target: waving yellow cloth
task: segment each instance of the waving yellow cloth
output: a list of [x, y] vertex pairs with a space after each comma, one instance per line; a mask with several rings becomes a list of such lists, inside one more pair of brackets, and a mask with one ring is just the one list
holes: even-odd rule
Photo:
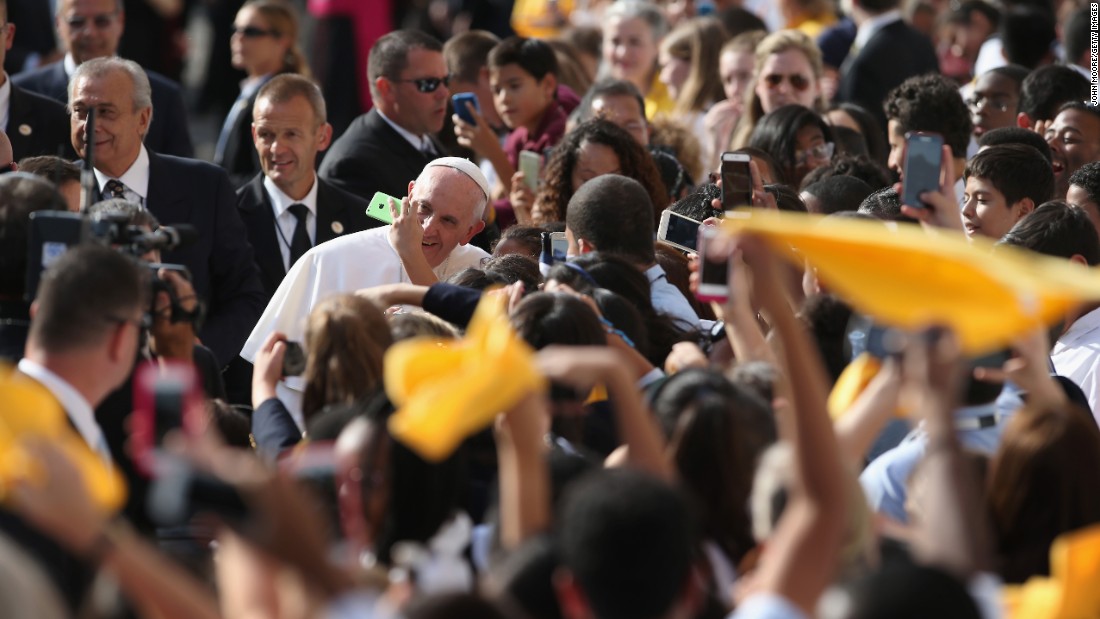
[[33, 437], [45, 439], [60, 447], [81, 473], [90, 496], [106, 513], [121, 508], [126, 497], [126, 486], [118, 472], [103, 461], [68, 424], [64, 413], [54, 398], [35, 381], [14, 379], [10, 369], [0, 370], [0, 498], [6, 496], [7, 488], [17, 481], [29, 481], [33, 483], [49, 483], [45, 473], [23, 449], [22, 440]]
[[753, 210], [750, 218], [725, 220], [727, 230], [751, 232], [760, 236], [775, 250], [801, 266], [803, 259], [816, 268], [819, 279], [832, 291], [877, 322], [906, 330], [938, 325], [954, 330], [965, 353], [973, 357], [1007, 346], [1011, 340], [1041, 324], [1048, 325], [1060, 319], [1068, 309], [1083, 301], [1100, 300], [1100, 273], [1061, 259], [1041, 256], [1010, 247], [996, 247], [985, 238], [970, 242], [960, 233], [929, 234], [916, 226], [902, 226], [892, 232], [881, 223], [849, 219], [828, 219], [806, 214]]
[[1004, 586], [1004, 599], [1007, 617], [1033, 619], [1093, 619], [1100, 616], [1100, 525], [1093, 526], [1057, 537], [1051, 548], [1051, 578], [1033, 577], [1021, 586]]
[[502, 297], [484, 296], [476, 310], [463, 339], [455, 342], [440, 342], [434, 339], [418, 338], [395, 343], [384, 356], [384, 381], [387, 394], [399, 410], [389, 419], [389, 430], [393, 436], [427, 460], [438, 461], [448, 457], [465, 438], [489, 426], [497, 414], [507, 410], [532, 390], [545, 389], [545, 381], [534, 365], [533, 351], [508, 325]]

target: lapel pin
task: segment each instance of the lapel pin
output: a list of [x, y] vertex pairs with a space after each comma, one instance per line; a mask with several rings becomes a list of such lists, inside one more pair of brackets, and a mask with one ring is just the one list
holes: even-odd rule
[[27, 124], [21, 124], [18, 128], [19, 133], [24, 136], [28, 136], [32, 134], [32, 127]]
[[333, 221], [331, 225], [331, 229], [334, 233], [338, 235], [344, 233], [344, 227], [342, 223], [338, 221]]

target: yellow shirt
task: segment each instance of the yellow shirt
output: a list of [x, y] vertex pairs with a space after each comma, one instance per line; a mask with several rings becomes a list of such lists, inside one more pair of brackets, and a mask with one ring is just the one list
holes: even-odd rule
[[646, 118], [652, 120], [658, 114], [663, 113], [667, 114], [673, 112], [676, 100], [672, 99], [664, 83], [659, 80], [657, 75], [655, 75], [649, 91], [644, 98]]
[[827, 14], [814, 18], [808, 18], [787, 24], [787, 29], [791, 29], [798, 30], [814, 40], [827, 28], [833, 25], [837, 22], [836, 16], [832, 14]]

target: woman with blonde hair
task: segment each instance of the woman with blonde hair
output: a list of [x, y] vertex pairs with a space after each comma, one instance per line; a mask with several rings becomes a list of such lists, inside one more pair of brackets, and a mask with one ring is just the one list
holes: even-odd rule
[[821, 80], [824, 74], [822, 56], [814, 41], [801, 32], [793, 30], [786, 30], [773, 33], [764, 38], [757, 49], [754, 71], [753, 87], [745, 92], [745, 110], [734, 133], [732, 148], [739, 148], [747, 145], [758, 121], [765, 115], [785, 105], [795, 103], [811, 109], [820, 114], [825, 112], [826, 106], [821, 88]]
[[658, 78], [658, 51], [660, 43], [668, 31], [668, 24], [660, 8], [647, 0], [617, 0], [604, 13], [601, 78], [609, 77], [631, 81], [644, 97], [646, 118], [653, 118], [658, 112], [669, 112], [673, 109], [674, 103], [665, 86]]
[[710, 170], [716, 168], [716, 155], [713, 151], [704, 123], [705, 114], [712, 105], [723, 98], [724, 92], [717, 70], [720, 52], [728, 36], [721, 22], [715, 18], [705, 17], [687, 20], [671, 32], [661, 43], [659, 54], [660, 73], [659, 78], [666, 86], [675, 103], [673, 110], [668, 115], [693, 133], [703, 148], [700, 157], [701, 169]]
[[299, 22], [295, 9], [284, 0], [249, 0], [238, 12], [235, 18], [231, 40], [232, 67], [245, 71], [248, 77], [241, 83], [241, 92], [225, 120], [215, 148], [214, 163], [225, 168], [236, 186], [240, 186], [256, 175], [261, 169], [251, 136], [252, 111], [258, 91], [274, 76], [281, 73], [294, 73], [311, 77], [307, 61], [298, 44]]

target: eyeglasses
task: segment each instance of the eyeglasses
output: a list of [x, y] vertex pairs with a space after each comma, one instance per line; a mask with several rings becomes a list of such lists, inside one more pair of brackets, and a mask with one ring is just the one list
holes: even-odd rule
[[1008, 111], [1011, 105], [1010, 100], [1005, 98], [992, 98], [976, 95], [964, 101], [972, 111], [977, 111], [987, 106], [997, 111], [1002, 112]]
[[267, 36], [280, 37], [280, 32], [276, 30], [267, 30], [253, 26], [247, 26], [245, 27], [234, 27], [233, 34], [240, 35], [245, 38], [258, 38]]
[[778, 88], [784, 81], [788, 81], [793, 89], [799, 92], [806, 91], [810, 86], [810, 80], [804, 76], [800, 74], [785, 75], [781, 74], [767, 74], [762, 77], [767, 86], [772, 89]]
[[451, 75], [446, 75], [440, 78], [428, 78], [408, 79], [404, 80], [400, 79], [391, 79], [390, 81], [397, 83], [413, 83], [419, 92], [424, 93], [430, 93], [436, 91], [440, 85], [448, 86]]
[[82, 30], [90, 23], [94, 25], [96, 29], [105, 29], [111, 27], [114, 23], [117, 16], [117, 12], [111, 13], [98, 14], [90, 18], [83, 16], [73, 16], [66, 19], [66, 22], [71, 29], [78, 30]]
[[805, 150], [797, 151], [796, 155], [797, 159], [797, 164], [801, 165], [812, 159], [819, 161], [826, 161], [830, 160], [834, 153], [835, 149], [835, 143], [828, 142], [817, 145]]

